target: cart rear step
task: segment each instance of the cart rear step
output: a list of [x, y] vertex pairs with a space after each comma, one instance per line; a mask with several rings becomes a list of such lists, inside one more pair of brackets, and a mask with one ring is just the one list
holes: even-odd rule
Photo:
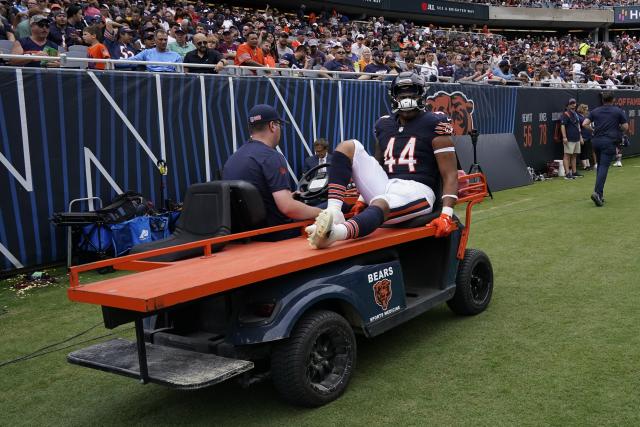
[[[219, 383], [254, 368], [253, 362], [222, 357], [214, 355], [146, 343], [146, 355], [148, 367], [148, 381], [180, 389], [198, 389]], [[118, 338], [75, 351], [67, 355], [70, 363], [140, 379], [140, 369], [136, 343], [124, 339]]]

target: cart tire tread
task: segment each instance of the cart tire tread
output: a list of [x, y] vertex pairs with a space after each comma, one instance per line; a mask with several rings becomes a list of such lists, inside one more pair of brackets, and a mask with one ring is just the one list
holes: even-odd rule
[[[274, 386], [286, 401], [300, 406], [315, 407], [323, 405], [338, 398], [345, 390], [355, 367], [356, 353], [356, 342], [354, 333], [349, 323], [340, 314], [327, 310], [313, 310], [303, 315], [294, 328], [289, 338], [276, 345], [272, 353], [271, 370]], [[345, 342], [348, 353], [343, 371], [339, 376], [339, 381], [329, 389], [321, 391], [311, 385], [307, 373], [311, 350], [319, 337], [328, 331], [338, 334], [340, 339]]]
[[466, 249], [464, 258], [459, 265], [456, 280], [456, 290], [453, 298], [447, 302], [450, 309], [457, 314], [464, 315], [475, 315], [484, 311], [490, 303], [493, 290], [493, 272], [491, 263], [488, 257], [483, 251], [476, 249]]

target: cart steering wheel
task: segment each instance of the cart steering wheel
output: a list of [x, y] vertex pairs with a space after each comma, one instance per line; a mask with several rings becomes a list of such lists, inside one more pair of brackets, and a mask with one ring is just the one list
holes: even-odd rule
[[[330, 163], [324, 163], [316, 166], [307, 171], [300, 179], [297, 186], [298, 198], [302, 200], [310, 200], [325, 196], [328, 192], [328, 173], [323, 177], [316, 177], [317, 171], [330, 167]], [[314, 182], [315, 181], [324, 180], [324, 183], [320, 182]], [[322, 184], [321, 188], [316, 186]], [[312, 182], [315, 185], [311, 186]]]

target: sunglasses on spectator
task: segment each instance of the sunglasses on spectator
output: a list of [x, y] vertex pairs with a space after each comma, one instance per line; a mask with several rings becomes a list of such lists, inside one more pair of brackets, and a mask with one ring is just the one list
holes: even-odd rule
[[334, 53], [339, 54], [345, 54], [345, 51], [337, 51]]
[[49, 23], [46, 21], [39, 21], [41, 22], [37, 22], [36, 25], [42, 28], [49, 28]]
[[199, 41], [201, 42], [197, 42], [196, 45], [199, 46], [206, 46], [208, 42], [206, 41]]

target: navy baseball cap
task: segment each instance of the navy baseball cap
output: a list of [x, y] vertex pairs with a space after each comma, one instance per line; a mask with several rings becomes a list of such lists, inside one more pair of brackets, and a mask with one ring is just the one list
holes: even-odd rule
[[249, 116], [248, 120], [250, 124], [253, 124], [263, 122], [278, 121], [282, 123], [289, 123], [281, 117], [280, 117], [276, 109], [269, 105], [265, 104], [258, 104], [251, 108], [249, 112]]

